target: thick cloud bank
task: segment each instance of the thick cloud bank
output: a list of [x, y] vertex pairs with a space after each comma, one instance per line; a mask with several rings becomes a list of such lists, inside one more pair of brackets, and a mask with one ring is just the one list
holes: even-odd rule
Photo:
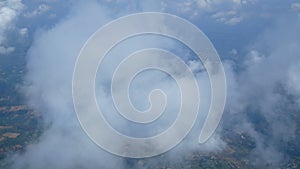
[[[107, 168], [121, 168], [126, 166], [124, 159], [117, 157], [106, 152], [97, 146], [88, 138], [80, 127], [73, 107], [72, 98], [72, 78], [75, 62], [81, 48], [89, 37], [101, 26], [108, 21], [113, 19], [107, 9], [100, 6], [96, 3], [91, 2], [89, 3], [75, 5], [72, 11], [66, 19], [57, 24], [54, 28], [36, 33], [34, 41], [28, 53], [26, 82], [31, 85], [23, 87], [29, 99], [29, 104], [37, 110], [43, 113], [43, 117], [47, 128], [40, 138], [38, 143], [28, 147], [26, 153], [13, 157], [15, 162], [14, 167], [19, 168], [27, 167], [30, 168], [92, 168], [100, 167]], [[137, 37], [137, 40], [129, 40], [129, 44], [133, 45], [133, 49], [122, 46], [115, 53], [111, 54], [113, 59], [109, 60], [107, 65], [104, 64], [104, 74], [100, 74], [99, 88], [100, 92], [99, 100], [107, 106], [112, 106], [105, 94], [108, 87], [105, 83], [110, 76], [110, 72], [105, 69], [111, 69], [110, 65], [119, 63], [112, 63], [118, 60], [118, 55], [129, 54], [135, 50], [140, 48], [152, 46], [169, 48], [173, 43], [168, 40], [161, 40], [156, 37], [150, 37], [145, 39]], [[141, 97], [146, 96], [145, 89], [151, 89], [151, 85], [156, 83], [152, 81], [157, 81], [157, 86], [167, 90], [166, 93], [170, 95], [171, 103], [168, 109], [169, 112], [175, 111], [179, 104], [176, 100], [176, 93], [173, 92], [179, 89], [172, 84], [172, 80], [164, 74], [159, 73], [155, 74], [151, 73], [136, 79], [137, 83], [135, 91]], [[121, 121], [118, 117], [111, 120], [115, 125], [117, 129], [124, 130], [125, 134], [133, 133], [133, 135], [141, 136], [154, 133], [148, 133], [147, 128], [150, 129], [155, 126], [146, 126], [146, 128], [140, 129]], [[220, 149], [222, 146], [221, 142], [216, 136], [213, 142], [209, 142], [203, 149], [207, 150]], [[154, 129], [159, 132], [172, 124], [167, 115], [162, 121], [161, 126]], [[177, 151], [187, 151], [185, 149], [192, 148], [197, 145], [197, 139], [200, 130], [193, 136], [193, 143], [186, 142], [187, 147]], [[208, 88], [207, 78], [206, 73], [198, 72], [197, 76], [200, 82], [203, 81], [203, 88]], [[133, 98], [137, 107], [143, 108], [147, 107], [146, 103], [137, 98]], [[195, 71], [199, 71], [202, 65], [194, 61], [188, 63], [195, 66], [191, 67]], [[175, 66], [173, 71], [178, 71]], [[205, 98], [206, 93], [207, 92], [203, 92]], [[112, 145], [115, 140], [111, 140]]]

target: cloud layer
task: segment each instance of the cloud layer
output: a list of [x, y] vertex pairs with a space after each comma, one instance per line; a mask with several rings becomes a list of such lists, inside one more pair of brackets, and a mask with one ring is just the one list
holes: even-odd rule
[[[128, 168], [127, 160], [112, 155], [100, 149], [87, 137], [80, 127], [73, 108], [71, 87], [73, 71], [77, 55], [87, 39], [101, 26], [111, 20], [121, 15], [138, 11], [165, 11], [177, 14], [187, 18], [188, 15], [200, 20], [206, 18], [227, 25], [238, 25], [251, 16], [250, 9], [258, 1], [233, 0], [228, 2], [215, 0], [211, 1], [200, 0], [196, 1], [189, 0], [182, 3], [181, 1], [153, 3], [146, 1], [142, 3], [133, 3], [125, 10], [118, 10], [128, 2], [118, 1], [116, 5], [109, 1], [101, 1], [77, 2], [73, 4], [67, 16], [62, 19], [51, 28], [37, 31], [30, 49], [27, 54], [27, 71], [26, 80], [30, 85], [24, 86], [24, 90], [32, 107], [43, 113], [44, 123], [48, 128], [39, 139], [38, 143], [27, 147], [26, 153], [18, 154], [11, 158], [14, 162], [13, 168], [17, 169], [26, 167], [34, 169], [46, 168]], [[300, 22], [296, 12], [298, 5], [294, 3], [288, 6], [293, 12], [287, 14], [260, 33], [253, 43], [247, 46], [238, 46], [231, 52], [233, 56], [223, 60], [226, 71], [228, 86], [228, 100], [224, 119], [224, 123], [228, 124], [232, 130], [245, 132], [255, 139], [256, 147], [248, 157], [254, 165], [272, 164], [277, 167], [279, 162], [287, 157], [280, 149], [281, 140], [286, 141], [294, 138], [297, 122], [287, 112], [298, 110], [300, 103], [299, 73], [300, 61], [299, 53], [300, 45], [299, 36]], [[193, 59], [192, 55], [177, 43], [151, 37], [132, 40], [126, 43], [135, 47], [119, 46], [117, 52], [110, 54], [115, 56], [128, 54], [135, 50], [148, 46], [163, 47], [168, 49], [173, 47], [192, 68], [201, 84], [204, 98], [203, 103], [203, 113], [208, 109], [209, 97], [209, 85], [207, 77], [200, 62]], [[152, 85], [161, 87], [169, 93], [173, 106], [169, 107], [170, 112], [177, 108], [176, 92], [177, 88], [165, 74], [151, 73], [138, 78], [133, 86], [134, 102], [138, 108], [144, 109], [148, 107], [146, 96]], [[210, 152], [226, 149], [226, 144], [221, 138], [222, 134], [220, 129], [211, 140], [204, 145], [200, 146], [194, 141], [198, 139], [199, 133], [205, 114], [199, 116], [199, 125], [194, 128], [188, 138], [170, 154], [166, 155], [168, 160], [178, 159], [177, 154], [195, 151]], [[14, 49], [9, 46], [1, 46], [5, 41], [5, 32], [17, 16], [23, 5], [20, 1], [10, 0], [0, 4], [0, 26], [0, 53], [6, 53]], [[101, 81], [97, 81], [99, 93], [105, 93], [105, 96], [100, 95], [98, 100], [107, 105], [107, 112], [113, 112], [111, 101], [107, 96], [109, 93], [106, 85], [112, 72], [110, 70], [98, 75]], [[141, 136], [154, 133], [144, 131], [148, 128], [153, 128], [153, 126], [147, 126], [141, 129], [122, 121], [117, 117], [112, 116], [110, 121], [115, 123], [115, 127], [125, 133]], [[45, 5], [40, 7], [24, 17], [28, 18], [35, 17], [53, 7]], [[259, 128], [253, 119], [254, 116], [261, 117], [265, 123], [264, 128]], [[166, 116], [164, 123], [156, 131], [166, 128], [174, 117]], [[269, 11], [258, 11], [256, 17], [264, 18]], [[102, 68], [112, 69], [109, 65], [116, 60], [108, 60]], [[25, 28], [19, 31], [23, 36], [29, 31]], [[245, 50], [243, 54], [236, 51]], [[146, 161], [150, 163], [158, 159]]]

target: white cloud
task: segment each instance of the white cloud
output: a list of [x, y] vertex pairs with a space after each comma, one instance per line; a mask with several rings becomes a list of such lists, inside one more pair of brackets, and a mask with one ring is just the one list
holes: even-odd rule
[[241, 0], [234, 0], [232, 1], [236, 4], [240, 4], [239, 5], [241, 4]]
[[19, 30], [19, 34], [22, 36], [27, 36], [28, 32], [28, 28], [22, 28]]
[[294, 10], [300, 10], [300, 3], [292, 3], [291, 5], [291, 9]]
[[0, 46], [0, 54], [5, 54], [5, 55], [10, 53], [14, 51], [16, 49], [13, 47], [8, 47]]
[[170, 10], [176, 10], [177, 12], [188, 16], [186, 17], [192, 18], [207, 17], [211, 17], [219, 22], [230, 25], [235, 25], [242, 21], [244, 18], [242, 15], [241, 8], [249, 4], [253, 4], [255, 2], [253, 1], [249, 1], [243, 0], [245, 1], [237, 0], [230, 0], [226, 1], [220, 0], [187, 0], [183, 1], [175, 0], [171, 2], [169, 1], [165, 3], [168, 4], [167, 9]]
[[[26, 152], [15, 158], [15, 168], [21, 168], [24, 166], [34, 169], [47, 168], [106, 168], [122, 168], [121, 164], [124, 159], [118, 158], [103, 151], [93, 144], [84, 134], [80, 127], [75, 114], [72, 103], [72, 75], [74, 66], [80, 49], [91, 34], [95, 31], [102, 25], [112, 19], [109, 12], [96, 3], [81, 3], [74, 6], [78, 10], [74, 10], [70, 13], [68, 18], [62, 21], [49, 30], [42, 31], [36, 36], [27, 56], [27, 63], [28, 73], [25, 78], [30, 84], [30, 86], [24, 86], [31, 105], [35, 106], [34, 108], [43, 113], [44, 117], [52, 123], [40, 138], [38, 143], [28, 148]], [[142, 83], [138, 88], [134, 88], [139, 94], [146, 93], [145, 87], [152, 86], [155, 82], [159, 82], [172, 94], [176, 94], [176, 84], [170, 85], [169, 79], [163, 79], [159, 76], [154, 77], [151, 73], [149, 76], [143, 76]], [[130, 49], [149, 44], [162, 45], [169, 45], [160, 39], [146, 41], [143, 38], [129, 48], [121, 45], [121, 49], [111, 57], [112, 62], [118, 61], [118, 55], [123, 56], [131, 53]], [[103, 80], [105, 85], [100, 83], [100, 93], [106, 106], [103, 108], [110, 110], [110, 106], [109, 98], [106, 98], [101, 89], [107, 88], [107, 77], [111, 77], [108, 72], [113, 66], [108, 58], [110, 64], [104, 64], [99, 70], [104, 67], [105, 73], [101, 73], [101, 83]], [[205, 97], [200, 102], [205, 105], [205, 99], [209, 103], [210, 99], [207, 97], [210, 87], [207, 77], [200, 72], [197, 79], [201, 80], [200, 87], [203, 91], [200, 95]], [[211, 151], [216, 148], [221, 149], [222, 140], [214, 138], [205, 146], [207, 150], [203, 149], [203, 151]], [[186, 147], [191, 148], [199, 146], [197, 142], [200, 130], [195, 130], [191, 137], [193, 137], [193, 144], [184, 145], [182, 151], [187, 152]], [[116, 126], [121, 126], [125, 130], [136, 131], [140, 134], [148, 133], [148, 130], [134, 129], [125, 125], [117, 119]], [[177, 104], [179, 97], [170, 97], [170, 109], [176, 109]], [[200, 62], [189, 62], [193, 70], [197, 71], [201, 69]], [[210, 108], [204, 105], [201, 110], [208, 109]], [[137, 104], [145, 101], [142, 98]], [[178, 71], [176, 66], [171, 68]], [[164, 120], [162, 126], [166, 126]], [[201, 115], [206, 116], [205, 112]], [[202, 123], [199, 123], [199, 129]], [[206, 119], [203, 116], [202, 120]], [[127, 29], [123, 27], [120, 29]], [[161, 140], [164, 142], [168, 140]], [[143, 26], [143, 24], [137, 26]], [[114, 140], [111, 140], [112, 144]]]
[[0, 2], [0, 43], [1, 51], [0, 49], [1, 54], [7, 54], [13, 51], [15, 49], [12, 47], [5, 47], [4, 44], [6, 39], [5, 32], [9, 30], [12, 26], [13, 28], [13, 22], [23, 8], [23, 4], [22, 4], [21, 0], [8, 0]]
[[3, 30], [7, 29], [7, 28], [15, 18], [23, 7], [23, 5], [21, 1], [19, 0], [6, 0], [8, 1], [4, 1], [0, 2], [0, 31]]
[[[300, 40], [298, 31], [300, 27], [299, 20], [286, 17], [265, 31], [252, 47], [243, 66], [244, 71], [239, 72], [239, 74], [234, 74], [236, 81], [233, 79], [228, 80], [229, 86], [232, 90], [229, 89], [229, 94], [227, 108], [229, 112], [239, 112], [241, 117], [236, 118], [242, 122], [237, 125], [238, 129], [249, 120], [249, 114], [256, 113], [262, 116], [261, 119], [265, 119], [268, 128], [265, 129], [267, 133], [262, 133], [261, 129], [254, 129], [259, 125], [255, 124], [246, 126], [244, 130], [256, 140], [256, 147], [253, 151], [254, 159], [262, 163], [272, 165], [272, 168], [276, 168], [275, 166], [279, 165], [281, 159], [281, 141], [287, 141], [295, 136], [297, 120], [292, 117], [292, 112], [288, 107], [295, 107], [287, 95], [292, 95], [297, 98], [300, 98], [300, 90], [299, 86], [300, 82], [300, 60], [299, 56], [300, 48]], [[263, 144], [268, 139], [268, 145]], [[271, 152], [275, 156], [270, 156]], [[267, 135], [267, 139], [263, 137]]]
[[236, 12], [238, 11], [230, 10], [232, 11], [222, 12], [218, 12], [212, 15], [212, 18], [216, 19], [216, 21], [224, 23], [230, 25], [235, 25], [243, 20], [243, 17], [238, 13]]
[[226, 5], [230, 5], [233, 7], [231, 8], [236, 8], [240, 6], [241, 4], [241, 0], [226, 0], [228, 1], [224, 0], [196, 0], [196, 2], [199, 8], [203, 10], [209, 10], [207, 11], [211, 10], [215, 11], [221, 7]]
[[[203, 18], [210, 17], [221, 23], [229, 25], [236, 25], [247, 18], [252, 17], [254, 13], [247, 11], [253, 8], [251, 7], [257, 5], [259, 6], [266, 2], [255, 0], [185, 0], [183, 1], [179, 0], [169, 1], [165, 0], [165, 4], [169, 4], [166, 8], [170, 10], [183, 15], [186, 17], [193, 19], [199, 19]], [[258, 13], [262, 12], [267, 9], [258, 8], [257, 14]]]
[[243, 17], [241, 16], [237, 17], [233, 17], [226, 21], [225, 22], [226, 24], [231, 25], [235, 25], [243, 20]]
[[[70, 86], [73, 67], [77, 53], [87, 37], [99, 26], [103, 20], [97, 17], [106, 17], [107, 15], [99, 5], [93, 3], [91, 4], [85, 4], [77, 8], [82, 10], [77, 13], [70, 15], [67, 20], [62, 21], [50, 30], [42, 32], [36, 37], [28, 55], [28, 70], [27, 78], [32, 86], [28, 86], [27, 91], [29, 92], [32, 103], [39, 106], [37, 109], [45, 112], [45, 117], [54, 121], [50, 129], [46, 131], [40, 139], [39, 143], [28, 148], [25, 153], [17, 157], [16, 164], [17, 168], [27, 165], [32, 168], [71, 168], [75, 166], [81, 168], [87, 165], [94, 168], [104, 165], [109, 168], [120, 168], [120, 160], [105, 154], [91, 143], [87, 139], [82, 132], [78, 132], [80, 129], [74, 116], [72, 106]], [[274, 110], [274, 106], [278, 100], [278, 95], [273, 93], [277, 83], [287, 78], [291, 93], [299, 95], [299, 63], [299, 57], [295, 56], [299, 50], [299, 39], [295, 35], [296, 30], [285, 29], [296, 26], [293, 24], [289, 25], [283, 24], [284, 28], [274, 28], [276, 30], [262, 40], [270, 46], [272, 50], [270, 53], [257, 49], [249, 51], [245, 65], [246, 71], [236, 75], [230, 64], [225, 63], [224, 65], [227, 72], [229, 101], [227, 109], [236, 113], [242, 112], [250, 104], [255, 103], [264, 108], [263, 112], [268, 121], [275, 122], [271, 124], [275, 132], [284, 131], [286, 129], [292, 132], [292, 121], [287, 124], [280, 121], [276, 124], [276, 118], [280, 120], [282, 116], [278, 115]], [[240, 15], [239, 8], [244, 5], [256, 1], [236, 0], [229, 1], [213, 0], [200, 0], [198, 1], [185, 1], [184, 6], [180, 9], [184, 12], [195, 14], [195, 11], [205, 11], [212, 15], [211, 17], [220, 22], [233, 25], [239, 23], [244, 18]], [[270, 147], [257, 146], [258, 158], [263, 157], [267, 160], [273, 161], [278, 159], [272, 159], [268, 155], [278, 153]], [[222, 139], [218, 138], [208, 142], [209, 149], [213, 150], [217, 146], [223, 147]], [[246, 126], [249, 130], [250, 135], [254, 137], [258, 143], [262, 143], [262, 139], [256, 131], [250, 126]], [[201, 63], [192, 61], [188, 65], [195, 71], [202, 70]], [[220, 11], [226, 2], [231, 5], [228, 9]], [[20, 30], [20, 34], [24, 34], [28, 30], [24, 28]], [[0, 51], [5, 51], [9, 48], [0, 47]], [[237, 50], [233, 49], [232, 54], [237, 55]], [[38, 10], [35, 14], [39, 14]]]
[[203, 0], [198, 0], [198, 3], [197, 3], [200, 8], [202, 9], [206, 9], [207, 10], [211, 9], [211, 1]]
[[262, 62], [265, 58], [266, 57], [262, 55], [262, 54], [255, 50], [251, 50], [246, 58], [245, 62], [244, 64], [248, 66], [251, 66], [256, 65]]
[[288, 71], [287, 84], [287, 89], [289, 93], [293, 95], [297, 95], [299, 97], [297, 98], [299, 107], [300, 107], [300, 84], [300, 62], [298, 63], [294, 63], [296, 64], [292, 65]]
[[[71, 88], [73, 68], [80, 49], [88, 37], [104, 23], [107, 21], [107, 12], [96, 3], [89, 2], [84, 4], [82, 3], [76, 5], [80, 11], [70, 13], [70, 18], [59, 23], [52, 30], [40, 31], [39, 36], [36, 36], [27, 56], [28, 57], [27, 64], [29, 74], [25, 77], [27, 81], [31, 81], [32, 85], [26, 87], [26, 93], [30, 97], [29, 104], [42, 113], [44, 118], [52, 123], [39, 139], [39, 143], [30, 146], [25, 153], [19, 156], [17, 155], [11, 160], [14, 160], [13, 168], [30, 168], [34, 169], [47, 168], [82, 168], [90, 166], [86, 168], [120, 168], [121, 160], [107, 153], [105, 153], [89, 140], [81, 129], [79, 125], [73, 110]], [[39, 79], [46, 76], [43, 80]]]
[[289, 85], [296, 93], [300, 93], [300, 84], [299, 86], [300, 82], [300, 63], [294, 65], [290, 68], [288, 76], [289, 83]]
[[233, 48], [230, 52], [230, 53], [232, 56], [236, 56], [238, 53], [237, 49]]
[[50, 6], [45, 4], [42, 4], [38, 6], [37, 9], [33, 10], [32, 12], [28, 13], [24, 14], [26, 15], [24, 16], [29, 18], [38, 16], [50, 10]]

